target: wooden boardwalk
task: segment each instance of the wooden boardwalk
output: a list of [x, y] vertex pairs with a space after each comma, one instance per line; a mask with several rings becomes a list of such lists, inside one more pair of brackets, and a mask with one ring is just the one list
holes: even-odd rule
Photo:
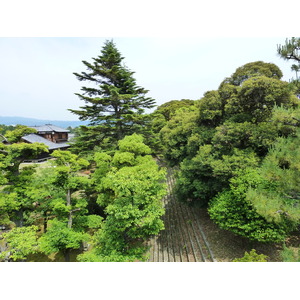
[[161, 231], [159, 235], [149, 240], [149, 262], [209, 262], [216, 261], [211, 250], [200, 224], [201, 222], [197, 213], [197, 208], [187, 206], [187, 204], [176, 201], [173, 189], [175, 181], [174, 176], [174, 171], [171, 169], [168, 170], [167, 178], [168, 194], [163, 200], [164, 205], [166, 212], [163, 218], [165, 226], [165, 230]]

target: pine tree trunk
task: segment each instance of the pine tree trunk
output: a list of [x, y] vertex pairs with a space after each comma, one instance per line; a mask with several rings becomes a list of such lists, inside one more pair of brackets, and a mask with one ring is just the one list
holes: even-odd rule
[[18, 219], [17, 227], [23, 227], [24, 218], [23, 213], [24, 212], [22, 208], [21, 208], [18, 213], [19, 221]]
[[68, 248], [63, 251], [65, 260], [65, 262], [70, 262], [70, 248]]
[[44, 229], [44, 233], [48, 232], [47, 231], [47, 220], [48, 222], [47, 212], [44, 212], [43, 225]]
[[71, 192], [69, 188], [67, 191], [66, 201], [67, 199], [67, 206], [71, 206]]
[[118, 106], [117, 108], [116, 106], [115, 111], [115, 115], [117, 120], [116, 125], [116, 132], [117, 140], [121, 140], [122, 136], [122, 124], [120, 120], [121, 116]]
[[[71, 205], [71, 193], [70, 189], [68, 189], [67, 194], [67, 206], [70, 207]], [[72, 221], [73, 215], [72, 217], [72, 212], [70, 209], [68, 220], [68, 228], [71, 228], [72, 226]]]
[[68, 228], [72, 228], [72, 222], [73, 216], [72, 215], [72, 211], [69, 212], [68, 223]]

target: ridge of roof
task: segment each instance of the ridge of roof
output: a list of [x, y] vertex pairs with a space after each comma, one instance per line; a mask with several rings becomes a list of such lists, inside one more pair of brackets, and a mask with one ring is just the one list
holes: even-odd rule
[[35, 129], [39, 132], [43, 131], [48, 132], [54, 132], [52, 131], [59, 132], [68, 132], [66, 133], [70, 132], [69, 130], [61, 128], [55, 125], [51, 124], [44, 124], [46, 125], [33, 126], [29, 126], [27, 127]]

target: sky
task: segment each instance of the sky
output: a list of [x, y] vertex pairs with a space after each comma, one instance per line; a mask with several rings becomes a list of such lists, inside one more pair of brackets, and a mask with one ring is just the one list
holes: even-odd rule
[[118, 49], [124, 58], [123, 62], [133, 73], [138, 85], [143, 87], [149, 91], [147, 96], [154, 98], [157, 105], [173, 100], [188, 99], [196, 100], [201, 98], [206, 91], [216, 89], [224, 78], [229, 76], [239, 67], [247, 63], [260, 60], [277, 64], [284, 74], [283, 80], [287, 81], [294, 75], [290, 70], [290, 64], [277, 56], [277, 44], [285, 43], [285, 37], [123, 37], [105, 36], [103, 37], [0, 37], [0, 64], [1, 68], [0, 77], [0, 116], [18, 116], [42, 119], [63, 120], [77, 120], [77, 116], [68, 111], [68, 109], [77, 109], [85, 103], [75, 95], [84, 83], [78, 81], [73, 73], [87, 71], [81, 60], [92, 62], [92, 57], [98, 57], [106, 39], [113, 39]]

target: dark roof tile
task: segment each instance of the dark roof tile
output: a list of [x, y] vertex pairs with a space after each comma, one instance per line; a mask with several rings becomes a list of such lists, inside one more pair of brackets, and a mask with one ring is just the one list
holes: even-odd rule
[[27, 135], [22, 137], [23, 140], [29, 142], [29, 143], [33, 143], [37, 142], [38, 143], [42, 143], [48, 146], [49, 150], [53, 150], [63, 148], [69, 147], [71, 146], [67, 143], [54, 143], [36, 134], [29, 134]]
[[39, 132], [69, 132], [69, 130], [64, 129], [54, 125], [50, 124], [44, 124], [46, 125], [36, 126], [29, 126], [27, 127], [35, 129]]

